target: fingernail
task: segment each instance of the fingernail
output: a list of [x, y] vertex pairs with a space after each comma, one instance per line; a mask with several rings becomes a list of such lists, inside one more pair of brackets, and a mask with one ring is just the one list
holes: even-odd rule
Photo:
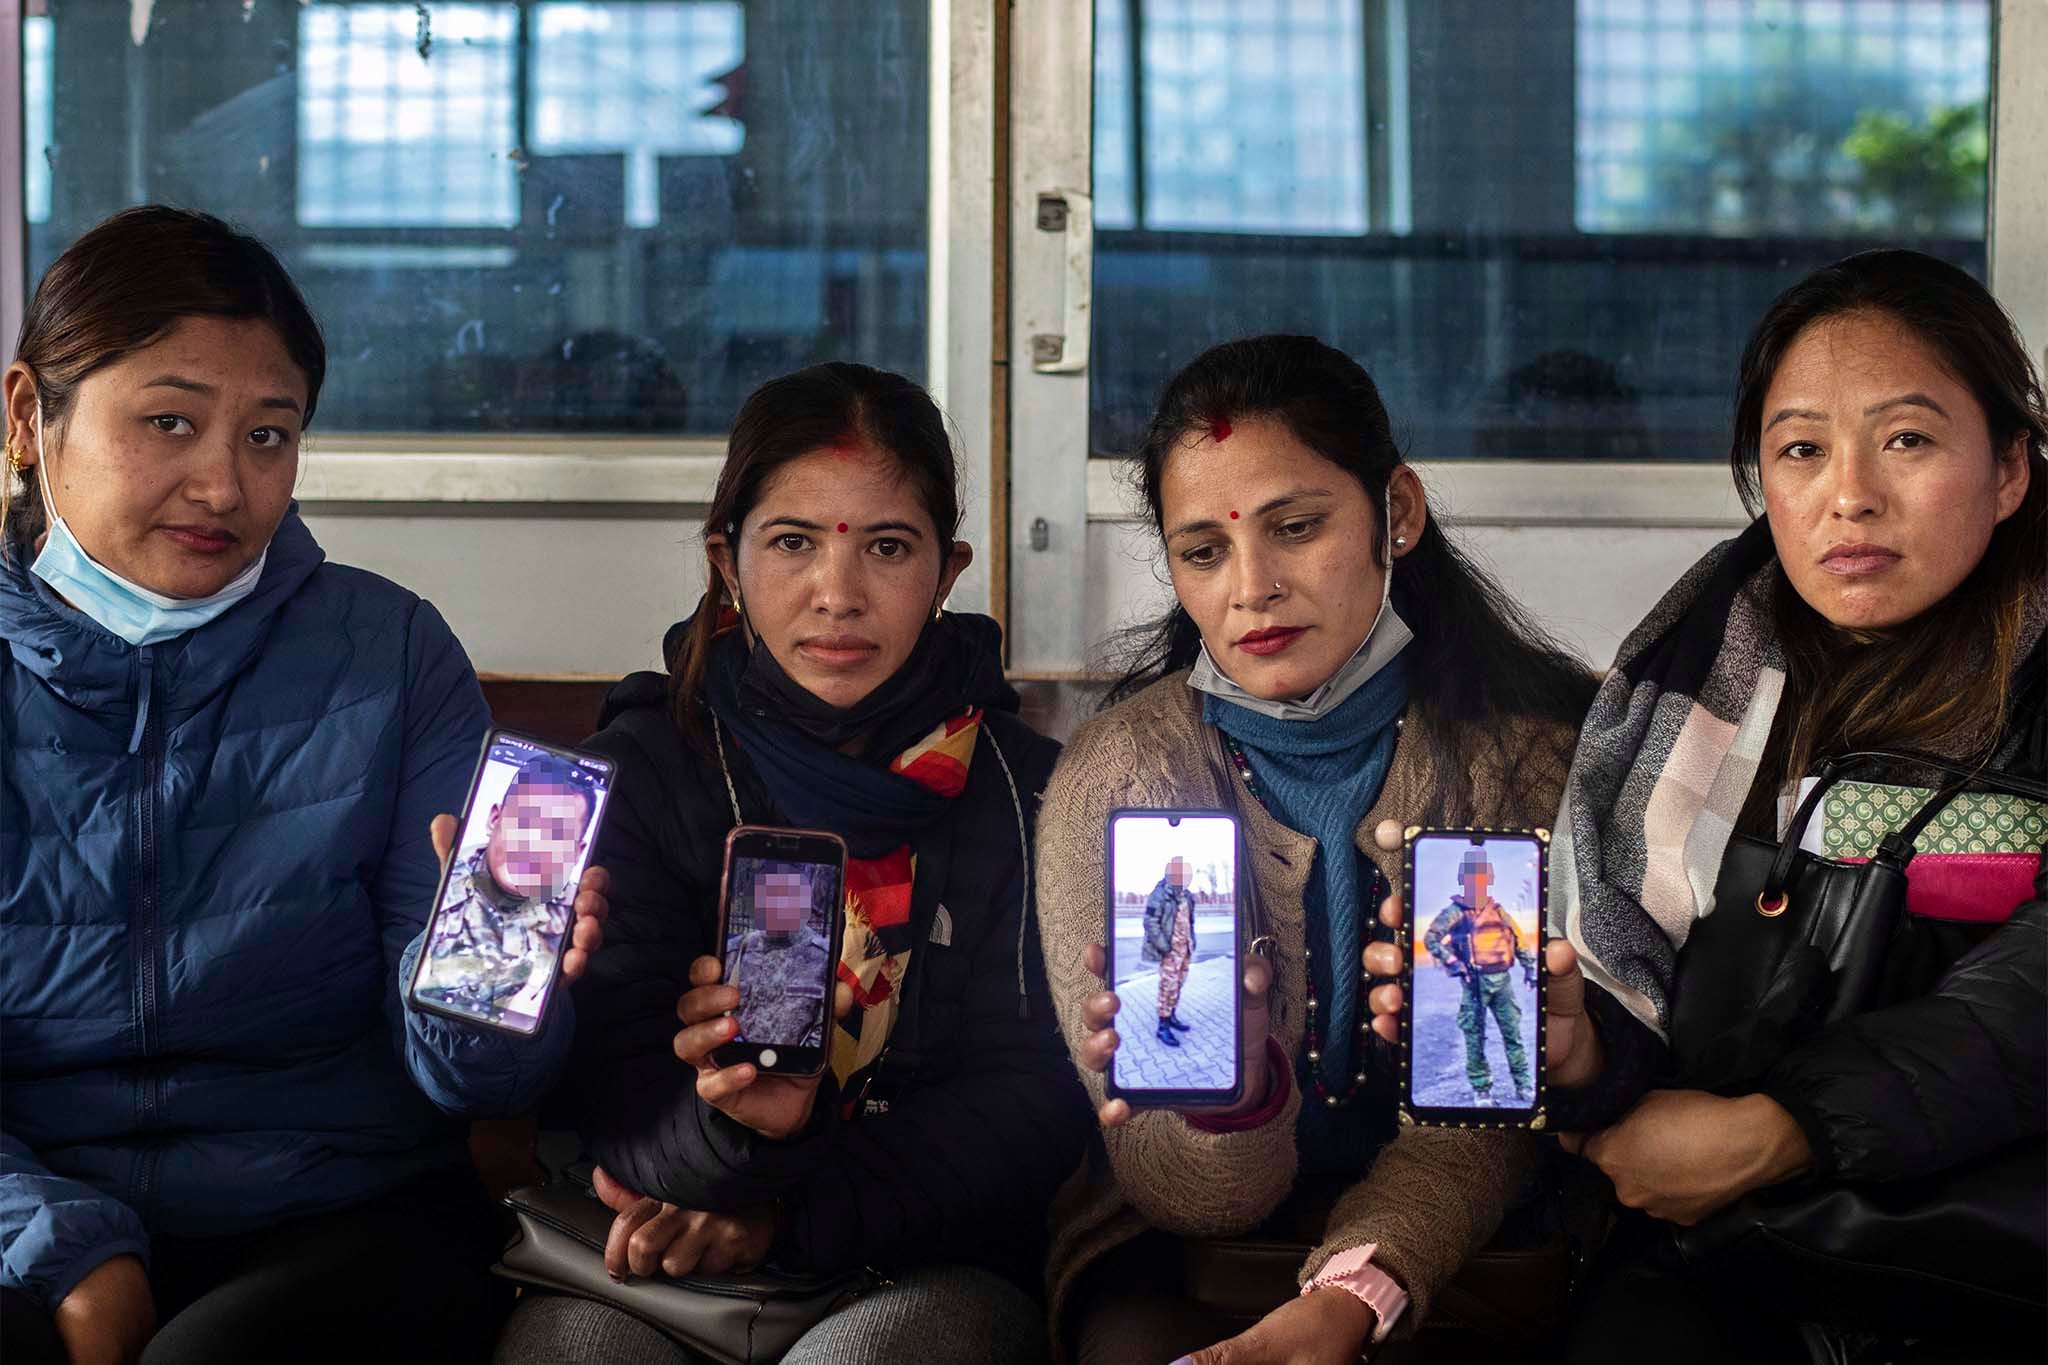
[[624, 1275], [607, 1270], [607, 1274], [613, 1283], [624, 1285], [626, 1278]]

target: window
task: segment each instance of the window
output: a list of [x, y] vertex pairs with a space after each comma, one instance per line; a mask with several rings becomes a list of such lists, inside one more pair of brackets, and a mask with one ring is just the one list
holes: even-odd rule
[[1363, 0], [1109, 0], [1097, 6], [1097, 226], [1236, 232], [1358, 233], [1367, 226]]
[[1989, 0], [1909, 0], [1905, 3], [1703, 0], [1579, 0], [1576, 106], [1576, 224], [1593, 232], [1842, 233], [1899, 231], [1974, 236], [1983, 232], [1990, 41]]
[[30, 15], [23, 20], [23, 70], [24, 148], [31, 150], [24, 162], [25, 217], [30, 224], [48, 222], [51, 210], [52, 165], [49, 155], [52, 110], [51, 61], [52, 22], [48, 16]]
[[301, 5], [157, 6], [139, 38], [130, 32], [131, 6], [64, 4], [26, 28], [49, 115], [28, 125], [29, 163], [62, 158], [46, 217], [30, 235], [29, 280], [89, 225], [126, 204], [157, 199], [215, 211], [253, 231], [281, 253], [321, 320], [331, 353], [319, 424], [324, 433], [600, 433], [719, 436], [754, 386], [817, 359], [856, 358], [921, 377], [925, 371], [929, 0], [871, 0], [858, 6], [728, 0], [512, 0], [424, 5], [316, 0]]
[[729, 157], [739, 153], [746, 130], [735, 114], [744, 50], [742, 8], [734, 3], [623, 4], [540, 4], [536, 10], [538, 34], [532, 79], [533, 151], [547, 155], [621, 151], [627, 154], [624, 219], [633, 228], [653, 228], [660, 218], [659, 160], [665, 156]]
[[409, 4], [322, 4], [309, 5], [300, 12], [297, 215], [304, 226], [511, 226], [517, 221], [516, 130], [512, 83], [516, 62], [517, 11], [513, 5], [444, 4], [424, 12]]
[[1987, 0], [1432, 0], [1097, 0], [1095, 87], [1097, 218], [1090, 445], [1100, 455], [1131, 449], [1165, 378], [1210, 343], [1264, 331], [1312, 332], [1358, 358], [1379, 384], [1404, 448], [1417, 457], [1720, 460], [1727, 450], [1731, 377], [1745, 335], [1777, 292], [1814, 266], [1880, 241], [1916, 246], [1985, 273], [1983, 116], [1990, 64]]

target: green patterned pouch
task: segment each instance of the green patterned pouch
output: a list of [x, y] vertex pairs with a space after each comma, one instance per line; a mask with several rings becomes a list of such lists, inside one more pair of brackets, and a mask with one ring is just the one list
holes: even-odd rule
[[[1961, 794], [1937, 815], [1916, 841], [1915, 854], [2039, 854], [2048, 839], [2048, 804], [2014, 796], [1982, 792]], [[1886, 834], [1905, 825], [1933, 794], [1928, 789], [1843, 780], [1828, 789], [1817, 820], [1811, 822], [1802, 846], [1831, 859], [1869, 857]]]

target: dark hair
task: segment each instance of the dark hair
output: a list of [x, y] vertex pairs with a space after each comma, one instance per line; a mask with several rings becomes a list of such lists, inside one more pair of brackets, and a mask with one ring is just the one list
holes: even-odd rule
[[2019, 508], [1995, 529], [1982, 560], [1949, 597], [1905, 626], [1849, 641], [1799, 596], [1779, 565], [1773, 595], [1775, 624], [1787, 658], [1788, 686], [1760, 776], [1775, 790], [1809, 769], [1815, 758], [1873, 744], [1949, 750], [1987, 758], [2004, 731], [2028, 598], [2047, 573], [2041, 548], [2048, 533], [2048, 415], [2039, 378], [2012, 322], [1987, 289], [1963, 269], [1913, 250], [1889, 249], [1859, 253], [1819, 269], [1781, 294], [1758, 324], [1741, 357], [1731, 464], [1739, 492], [1753, 516], [1762, 512], [1761, 443], [1766, 395], [1788, 349], [1810, 326], [1856, 313], [1887, 317], [1932, 350], [1945, 370], [1970, 390], [1985, 415], [1994, 458], [2001, 460], [2021, 436], [2031, 481]]
[[[25, 313], [15, 356], [34, 373], [39, 414], [44, 425], [63, 420], [83, 379], [156, 341], [183, 319], [198, 316], [267, 320], [275, 330], [308, 384], [304, 422], [310, 425], [326, 370], [326, 348], [316, 321], [283, 266], [262, 242], [205, 213], [146, 204], [113, 214], [73, 242], [46, 271]], [[0, 521], [7, 545], [42, 534], [44, 512], [40, 497], [23, 497], [17, 505], [0, 487]]]
[[583, 798], [582, 826], [587, 829], [596, 808], [595, 777], [591, 772], [565, 758], [553, 754], [541, 753], [526, 759], [517, 770], [500, 798], [501, 805], [520, 790], [538, 786], [571, 791]]
[[[725, 461], [704, 523], [707, 534], [721, 532], [732, 539], [737, 557], [737, 532], [757, 504], [769, 480], [786, 464], [813, 452], [864, 441], [890, 454], [916, 489], [939, 537], [941, 558], [961, 523], [957, 464], [944, 417], [926, 390], [902, 375], [854, 363], [830, 361], [766, 382], [749, 396], [732, 424]], [[685, 736], [702, 748], [705, 742], [698, 703], [712, 645], [732, 599], [707, 550], [707, 586], [688, 630], [682, 633], [668, 662], [673, 713]]]
[[[1413, 549], [1397, 561], [1391, 589], [1391, 603], [1415, 633], [1407, 655], [1419, 710], [1428, 727], [1435, 792], [1425, 823], [1463, 823], [1476, 814], [1471, 771], [1477, 757], [1489, 759], [1511, 786], [1525, 758], [1558, 759], [1518, 743], [1510, 722], [1531, 717], [1577, 725], [1593, 699], [1595, 681], [1586, 666], [1537, 628], [1494, 582], [1456, 550], [1433, 512]], [[1203, 353], [1169, 380], [1135, 458], [1139, 483], [1156, 530], [1164, 530], [1161, 486], [1164, 464], [1183, 437], [1212, 423], [1262, 416], [1278, 419], [1307, 447], [1357, 479], [1376, 509], [1383, 511], [1392, 474], [1402, 462], [1383, 403], [1369, 375], [1352, 358], [1309, 336], [1269, 335], [1225, 343]], [[1105, 707], [1196, 661], [1200, 631], [1178, 602], [1165, 617], [1126, 636], [1124, 675], [1103, 700]]]

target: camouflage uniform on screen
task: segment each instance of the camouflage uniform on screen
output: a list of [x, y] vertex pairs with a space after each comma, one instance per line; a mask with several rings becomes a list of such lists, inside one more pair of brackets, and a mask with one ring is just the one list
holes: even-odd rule
[[801, 932], [782, 936], [757, 928], [737, 938], [729, 949], [726, 979], [738, 983], [743, 998], [738, 1013], [740, 1041], [795, 1047], [822, 1047], [825, 1017], [824, 994], [834, 976], [829, 969], [829, 938], [808, 924]]
[[452, 1002], [496, 1008], [513, 999], [556, 952], [573, 919], [573, 889], [565, 888], [552, 898], [514, 896], [500, 888], [486, 865], [487, 848], [481, 848], [450, 872], [444, 915], [450, 931], [435, 942], [424, 987]]
[[1528, 1096], [1532, 1074], [1522, 1034], [1522, 1015], [1513, 980], [1513, 968], [1520, 966], [1526, 982], [1533, 987], [1536, 969], [1534, 949], [1522, 944], [1512, 918], [1490, 897], [1476, 910], [1455, 896], [1435, 918], [1424, 937], [1424, 949], [1463, 984], [1457, 1019], [1465, 1040], [1468, 1082], [1482, 1101], [1490, 1095], [1492, 1078], [1485, 1050], [1486, 1022], [1489, 1014], [1498, 1024], [1517, 1097]]

